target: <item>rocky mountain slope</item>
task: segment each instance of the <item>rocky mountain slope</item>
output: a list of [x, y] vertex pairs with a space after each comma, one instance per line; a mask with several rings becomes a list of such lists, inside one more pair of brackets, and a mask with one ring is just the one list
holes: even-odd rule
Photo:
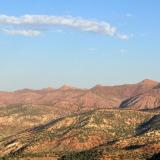
[[[151, 158], [157, 155], [160, 151], [160, 132], [159, 128], [151, 127], [159, 124], [159, 119], [157, 113], [153, 113], [136, 111], [122, 110], [104, 109], [95, 110], [79, 114], [75, 114], [61, 118], [55, 119], [45, 124], [29, 129], [14, 136], [9, 137], [5, 139], [0, 142], [0, 154], [1, 158], [9, 160], [12, 159], [20, 159], [24, 160], [31, 159], [35, 160], [41, 159], [41, 160], [45, 159], [66, 160], [110, 160], [114, 159], [139, 160], [143, 160]], [[144, 133], [138, 134], [140, 128], [145, 127], [144, 123], [150, 126]]]
[[14, 92], [0, 92], [0, 105], [19, 104], [42, 105], [51, 106], [57, 108], [59, 108], [72, 111], [84, 111], [97, 108], [118, 108], [121, 103], [125, 100], [131, 97], [137, 96], [137, 95], [145, 93], [151, 90], [158, 85], [158, 81], [147, 80], [142, 81], [142, 82], [135, 84], [116, 86], [102, 86], [98, 85], [90, 89], [80, 89], [72, 87], [66, 86], [64, 86], [58, 89], [54, 89], [50, 88], [39, 90], [31, 90], [27, 89], [21, 90]]
[[142, 94], [137, 95], [130, 98], [122, 102], [122, 105], [121, 103], [120, 108], [124, 108], [136, 110], [151, 110], [156, 109], [154, 110], [159, 110], [160, 106], [160, 90], [159, 85], [154, 88]]

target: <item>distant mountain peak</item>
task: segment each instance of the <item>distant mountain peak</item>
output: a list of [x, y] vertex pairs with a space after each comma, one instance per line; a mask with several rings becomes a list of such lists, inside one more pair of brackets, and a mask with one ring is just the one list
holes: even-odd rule
[[104, 87], [102, 85], [98, 84], [96, 85], [92, 88], [97, 88]]
[[66, 90], [75, 89], [77, 88], [72, 86], [66, 85], [61, 86], [59, 89], [62, 90]]
[[148, 85], [147, 84], [149, 85], [152, 84], [158, 84], [160, 82], [153, 80], [149, 79], [145, 79], [139, 83], [144, 84]]

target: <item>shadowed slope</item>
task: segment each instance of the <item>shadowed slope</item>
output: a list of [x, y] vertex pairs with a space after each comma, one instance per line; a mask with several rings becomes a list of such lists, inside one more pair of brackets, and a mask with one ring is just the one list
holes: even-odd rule
[[130, 98], [122, 102], [122, 105], [121, 103], [120, 108], [124, 108], [136, 110], [143, 110], [158, 109], [160, 106], [160, 89], [158, 88], [156, 88], [144, 93], [145, 94], [141, 94]]
[[160, 130], [160, 115], [156, 115], [154, 116], [150, 119], [139, 126], [138, 127], [136, 130], [137, 134], [142, 134], [147, 132], [156, 130]]

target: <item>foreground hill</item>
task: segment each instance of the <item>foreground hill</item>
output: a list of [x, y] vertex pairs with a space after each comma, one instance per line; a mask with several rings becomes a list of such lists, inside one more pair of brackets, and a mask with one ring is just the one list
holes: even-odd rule
[[[14, 136], [9, 137], [0, 142], [0, 156], [4, 159], [31, 159], [35, 160], [41, 159], [78, 160], [84, 160], [103, 159], [110, 160], [114, 159], [139, 160], [150, 158], [157, 155], [160, 151], [160, 132], [159, 128], [154, 127], [159, 124], [160, 119], [156, 113], [141, 112], [137, 111], [105, 109], [100, 110], [95, 110], [83, 113], [77, 115], [75, 114], [68, 116], [52, 120], [50, 122], [31, 129], [29, 129]], [[146, 121], [147, 123], [148, 129], [140, 133], [139, 131], [146, 127]]]
[[21, 131], [25, 130], [25, 129], [33, 127], [44, 123], [54, 118], [57, 118], [63, 115], [69, 113], [66, 111], [64, 112], [63, 110], [57, 109], [50, 106], [38, 105], [25, 105], [18, 104], [14, 105], [6, 105], [0, 106], [0, 140], [8, 136], [16, 134]]

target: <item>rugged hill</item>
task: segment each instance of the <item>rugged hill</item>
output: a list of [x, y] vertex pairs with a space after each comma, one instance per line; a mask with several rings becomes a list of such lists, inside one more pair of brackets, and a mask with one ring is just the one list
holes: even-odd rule
[[[0, 154], [1, 158], [6, 159], [20, 159], [24, 160], [29, 159], [37, 160], [42, 159], [77, 160], [84, 160], [103, 159], [110, 160], [114, 159], [139, 160], [144, 160], [153, 156], [156, 156], [160, 150], [160, 132], [159, 128], [155, 128], [149, 129], [144, 133], [139, 135], [137, 133], [137, 128], [141, 128], [142, 124], [147, 121], [147, 122], [151, 121], [152, 123], [156, 123], [151, 119], [157, 114], [153, 113], [135, 111], [106, 109], [99, 110], [95, 110], [80, 114], [76, 115], [76, 114], [52, 120], [50, 122], [31, 129], [29, 129], [14, 136], [9, 137], [0, 142]], [[157, 119], [156, 124], [158, 123], [159, 119]]]
[[153, 89], [149, 91], [142, 94], [137, 95], [130, 98], [122, 102], [122, 105], [121, 103], [120, 108], [124, 108], [136, 110], [159, 110], [160, 106], [160, 89], [158, 86]]

